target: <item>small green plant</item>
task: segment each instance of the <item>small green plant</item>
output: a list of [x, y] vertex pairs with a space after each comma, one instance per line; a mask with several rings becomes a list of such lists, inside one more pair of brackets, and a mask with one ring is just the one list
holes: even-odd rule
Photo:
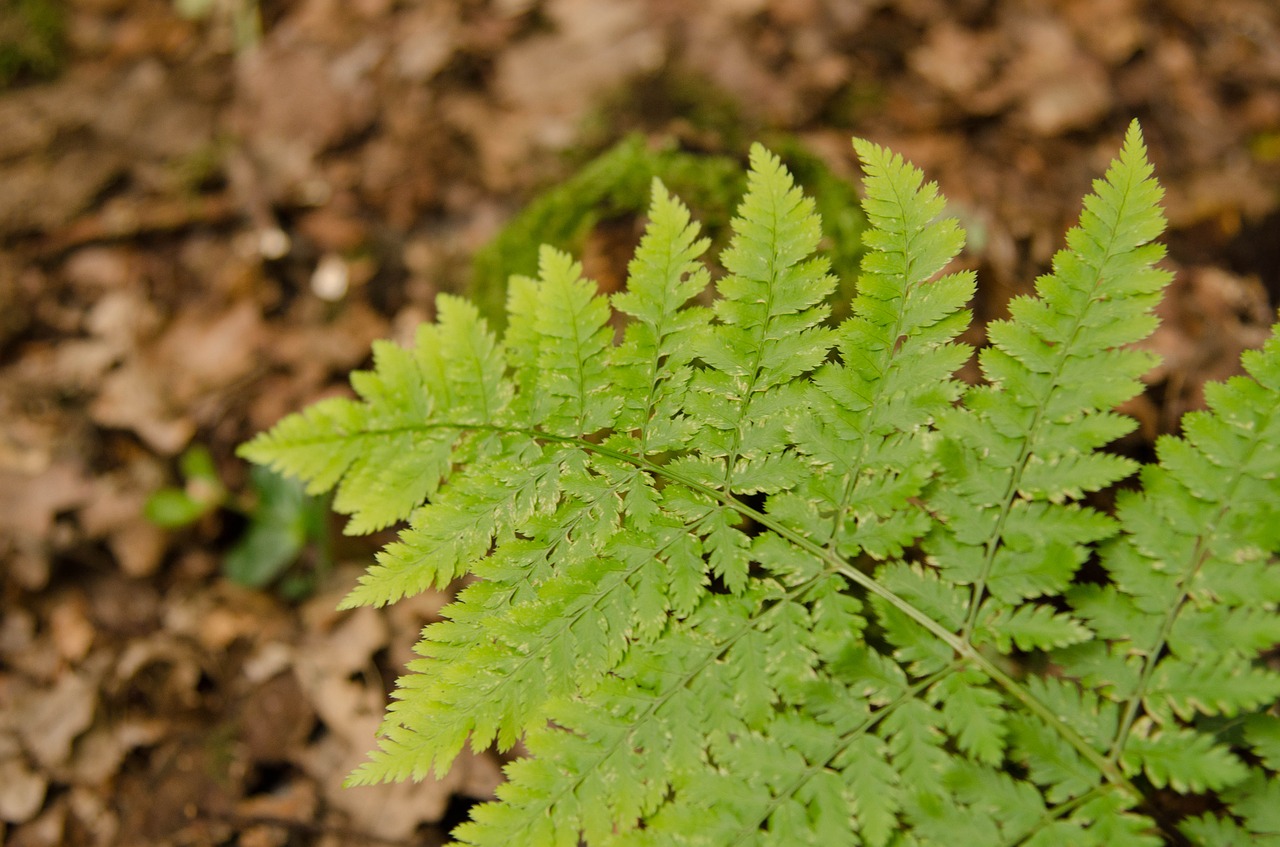
[[[1150, 333], [1167, 274], [1159, 269], [1160, 197], [1136, 123], [1034, 296], [1014, 299], [979, 357], [985, 383], [966, 387], [952, 377], [972, 352], [954, 339], [968, 326], [974, 275], [943, 272], [964, 242], [934, 186], [902, 159], [864, 140], [866, 253], [850, 319], [830, 329], [825, 301], [837, 285], [816, 251], [819, 217], [777, 158], [757, 146], [712, 308], [689, 304], [710, 280], [687, 209], [658, 183], [625, 291], [603, 299], [566, 254], [544, 249], [537, 278], [512, 279], [505, 337], [497, 340], [467, 302], [446, 295], [411, 349], [376, 343], [373, 370], [352, 375], [357, 397], [324, 400], [246, 444], [242, 455], [331, 490], [355, 534], [410, 520], [344, 603], [378, 605], [473, 574], [437, 623], [427, 627], [382, 728], [380, 746], [352, 783], [444, 774], [463, 746], [528, 749], [507, 767], [508, 782], [453, 834], [467, 845], [868, 845], [872, 846], [1280, 845], [1280, 674], [1262, 658], [1280, 639], [1280, 338], [1243, 357], [1248, 374], [1205, 389], [1209, 409], [1186, 416], [1182, 436], [1161, 438], [1149, 466], [1100, 449], [1135, 426], [1112, 408], [1136, 394], [1153, 357], [1130, 346]], [[1085, 501], [1139, 471], [1110, 514]], [[631, 319], [616, 342], [611, 313]]]
[[[161, 528], [176, 530], [193, 525], [220, 510], [229, 510], [242, 516], [248, 525], [224, 557], [222, 571], [230, 581], [259, 589], [275, 582], [280, 593], [292, 599], [309, 593], [316, 578], [330, 567], [326, 503], [322, 499], [307, 496], [301, 484], [262, 467], [252, 467], [247, 498], [233, 498], [218, 474], [209, 451], [203, 445], [195, 445], [183, 453], [178, 465], [185, 485], [181, 487], [164, 487], [153, 492], [144, 504], [144, 517]], [[309, 547], [316, 549], [316, 565], [311, 571], [293, 568], [303, 551]]]
[[207, 448], [202, 445], [194, 445], [186, 450], [179, 459], [179, 469], [184, 485], [180, 487], [163, 487], [153, 492], [148, 498], [144, 506], [144, 516], [152, 523], [164, 529], [179, 529], [194, 524], [224, 505], [228, 498], [228, 492], [216, 470], [212, 457]]

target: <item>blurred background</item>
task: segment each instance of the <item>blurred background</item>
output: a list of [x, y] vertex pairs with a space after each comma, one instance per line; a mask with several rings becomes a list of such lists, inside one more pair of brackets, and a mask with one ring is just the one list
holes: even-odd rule
[[[651, 173], [676, 167], [721, 228], [750, 141], [762, 138], [835, 193], [858, 178], [849, 136], [866, 137], [903, 153], [937, 180], [971, 237], [962, 262], [979, 270], [978, 319], [1000, 318], [1009, 297], [1031, 290], [1134, 117], [1140, 119], [1166, 195], [1168, 266], [1178, 272], [1151, 344], [1165, 358], [1130, 411], [1143, 425], [1123, 449], [1149, 456], [1151, 440], [1200, 403], [1202, 382], [1236, 373], [1239, 352], [1264, 340], [1280, 297], [1280, 7], [1272, 0], [284, 0], [0, 0], [0, 840], [5, 845], [436, 845], [501, 779], [499, 754], [464, 756], [444, 781], [346, 790], [339, 783], [370, 747], [389, 691], [422, 625], [435, 619], [448, 596], [431, 592], [382, 611], [333, 611], [375, 549], [393, 536], [346, 539], [324, 504], [234, 458], [234, 446], [282, 416], [343, 387], [377, 337], [409, 339], [440, 291], [473, 293], [499, 314], [505, 273], [533, 271], [523, 239], [566, 238], [605, 288], [616, 288], [640, 231], [643, 190]], [[832, 261], [856, 254], [857, 209], [833, 204], [827, 222]], [[577, 173], [571, 198], [551, 187]]]

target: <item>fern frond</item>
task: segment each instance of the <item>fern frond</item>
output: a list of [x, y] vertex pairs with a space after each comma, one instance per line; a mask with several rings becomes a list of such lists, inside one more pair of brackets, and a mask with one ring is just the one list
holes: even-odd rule
[[[677, 737], [705, 738], [707, 760], [692, 792], [668, 781], [671, 798], [646, 818], [646, 837], [678, 839], [662, 822], [705, 820], [713, 801], [715, 830], [701, 833], [708, 843], [749, 844], [754, 836], [797, 831], [786, 822], [799, 816], [843, 820], [852, 807], [870, 844], [885, 844], [907, 797], [878, 784], [879, 801], [849, 793], [868, 786], [866, 761], [850, 752], [881, 744], [898, 752], [890, 759], [909, 771], [907, 782], [925, 780], [917, 794], [936, 784], [945, 733], [939, 731], [934, 745], [920, 746], [916, 723], [925, 714], [940, 727], [948, 722], [967, 746], [991, 758], [989, 735], [960, 724], [980, 714], [999, 724], [999, 697], [979, 690], [965, 708], [967, 688], [951, 698], [945, 712], [916, 709], [903, 679], [887, 708], [877, 711], [846, 692], [838, 719], [775, 710], [803, 705], [829, 672], [821, 668], [861, 625], [861, 604], [839, 593], [829, 565], [769, 532], [737, 549], [794, 588], [786, 594], [746, 592], [747, 606], [719, 605], [714, 616], [705, 608], [652, 646], [653, 651], [675, 643], [699, 645], [694, 672], [665, 680], [664, 697], [693, 706], [680, 692], [697, 689], [698, 716], [671, 707], [625, 712], [642, 695], [634, 690], [616, 695], [626, 722], [570, 722], [557, 712], [556, 721], [596, 750], [627, 750], [609, 761], [630, 763], [630, 771], [597, 759], [553, 755], [556, 778], [548, 785], [519, 787], [525, 817], [509, 818], [507, 809], [459, 833], [476, 844], [496, 843], [538, 816], [576, 814], [555, 807], [556, 797], [598, 792], [596, 780], [608, 778], [615, 795], [642, 781], [646, 765]], [[872, 220], [887, 233], [868, 263], [854, 317], [842, 330], [841, 351], [851, 362], [826, 365], [815, 380], [823, 391], [792, 395], [792, 424], [769, 435], [785, 448], [787, 431], [794, 431], [806, 462], [840, 463], [839, 489], [814, 473], [815, 488], [782, 492], [769, 499], [769, 513], [812, 533], [817, 541], [856, 550], [860, 541], [876, 549], [900, 550], [922, 531], [923, 511], [899, 527], [893, 510], [921, 491], [929, 473], [895, 474], [895, 468], [928, 462], [928, 423], [960, 393], [948, 376], [967, 354], [951, 343], [964, 324], [963, 304], [973, 292], [970, 274], [929, 281], [956, 252], [961, 239], [953, 221], [936, 222], [942, 203], [916, 170], [879, 148], [862, 146], [870, 167], [869, 199], [885, 201]], [[777, 414], [768, 389], [714, 397], [718, 373], [702, 371], [694, 383], [712, 396], [705, 406], [690, 398], [695, 413], [718, 401], [723, 412], [704, 422], [691, 454], [665, 468], [670, 502], [705, 535], [709, 564], [716, 571], [718, 550], [746, 537], [736, 528], [742, 509], [717, 507], [698, 493], [724, 484], [706, 455], [719, 456], [749, 420], [759, 434], [763, 415]], [[774, 219], [778, 195], [763, 178], [752, 183], [769, 202], [747, 196], [741, 214]], [[825, 496], [829, 515], [844, 511], [840, 521], [807, 522], [811, 501]], [[766, 311], [746, 318], [748, 304], [738, 312], [723, 306], [721, 320], [769, 321]], [[818, 425], [793, 412], [806, 398], [824, 411]], [[915, 365], [937, 381], [920, 383], [906, 376]], [[745, 290], [768, 291], [761, 281], [738, 281]], [[779, 263], [793, 261], [812, 247], [807, 244]], [[771, 774], [765, 783], [753, 783], [750, 774]], [[680, 494], [680, 480], [688, 478], [692, 493]], [[895, 782], [894, 768], [885, 763], [886, 782]], [[872, 502], [880, 514], [859, 515]], [[874, 355], [879, 372], [862, 364]], [[733, 375], [750, 386], [750, 372]], [[755, 304], [768, 303], [768, 294], [758, 293]], [[892, 490], [893, 501], [875, 502]]]
[[612, 447], [645, 455], [684, 448], [693, 432], [693, 425], [681, 415], [692, 371], [688, 366], [709, 323], [710, 313], [704, 308], [687, 306], [688, 302], [706, 288], [710, 276], [697, 260], [709, 244], [706, 239], [699, 239], [697, 225], [691, 224], [688, 210], [655, 179], [648, 228], [629, 267], [627, 290], [614, 295], [613, 308], [634, 318], [626, 327], [626, 337], [613, 356], [613, 376], [636, 401], [624, 406], [616, 422]]
[[610, 314], [607, 299], [597, 295], [595, 285], [582, 277], [582, 266], [564, 253], [545, 246], [540, 253], [536, 308], [532, 314], [536, 354], [521, 367], [533, 367], [537, 372], [530, 391], [520, 393], [521, 405], [528, 405], [529, 423], [553, 433], [571, 436], [598, 431], [611, 423], [617, 401], [609, 390], [606, 350], [611, 346], [612, 331], [608, 324]]
[[[440, 581], [460, 574], [459, 565], [484, 578], [460, 594], [447, 611], [449, 622], [428, 627], [418, 648], [424, 656], [403, 680], [383, 731], [383, 749], [355, 777], [356, 782], [445, 770], [467, 736], [478, 750], [494, 741], [508, 748], [555, 699], [589, 690], [622, 659], [631, 642], [654, 639], [670, 614], [688, 615], [707, 585], [701, 547], [666, 509], [651, 480], [633, 466], [563, 443], [536, 444], [526, 436], [511, 432], [504, 440], [510, 459], [475, 465], [436, 502], [428, 505], [367, 576], [376, 588], [390, 572]], [[703, 248], [686, 209], [655, 182], [650, 226], [632, 266], [633, 283], [618, 305], [638, 317], [622, 346], [613, 351], [602, 298], [592, 296], [578, 266], [554, 251], [544, 251], [540, 277], [514, 286], [509, 330], [524, 347], [514, 358], [517, 392], [507, 424], [533, 423], [545, 439], [557, 432], [582, 436], [610, 429], [608, 453], [621, 448], [670, 450], [688, 435], [679, 413], [690, 376], [688, 344], [707, 324], [707, 310], [681, 307], [705, 285], [706, 273], [695, 260]], [[487, 532], [473, 532], [472, 519], [488, 512]], [[383, 599], [362, 584], [354, 599]], [[613, 355], [609, 383], [603, 382], [608, 355]]]
[[[353, 376], [357, 398], [327, 400], [249, 443], [243, 453], [337, 493], [355, 531], [410, 519], [344, 604], [382, 604], [468, 574], [473, 577], [424, 634], [357, 783], [444, 774], [463, 747], [526, 745], [494, 802], [479, 806], [454, 836], [477, 847], [622, 847], [1073, 845], [1156, 847], [1177, 833], [1195, 843], [1264, 843], [1280, 835], [1271, 806], [1280, 758], [1280, 674], [1260, 659], [1280, 638], [1280, 340], [1244, 358], [1249, 375], [1206, 389], [1209, 410], [1186, 418], [1183, 437], [1168, 437], [1112, 516], [1079, 501], [1131, 474], [1137, 463], [1099, 450], [1134, 426], [1112, 408], [1135, 394], [1150, 357], [1127, 346], [1150, 331], [1165, 273], [1158, 271], [1159, 195], [1135, 124], [1034, 296], [1016, 299], [979, 359], [987, 383], [966, 389], [952, 377], [970, 352], [960, 343], [974, 275], [944, 272], [964, 242], [935, 187], [899, 156], [859, 140], [870, 229], [851, 317], [834, 330], [823, 325], [834, 283], [817, 254], [821, 221], [777, 159], [757, 146], [712, 309], [691, 303], [708, 283], [699, 231], [683, 205], [655, 181], [645, 234], [612, 310], [569, 256], [544, 248], [537, 277], [511, 279], [505, 342], [497, 343], [469, 307], [447, 296], [411, 351], [377, 344], [372, 371]], [[1150, 794], [1213, 794], [1214, 810], [1181, 819]], [[1085, 582], [1077, 571], [1091, 558], [1103, 569]]]

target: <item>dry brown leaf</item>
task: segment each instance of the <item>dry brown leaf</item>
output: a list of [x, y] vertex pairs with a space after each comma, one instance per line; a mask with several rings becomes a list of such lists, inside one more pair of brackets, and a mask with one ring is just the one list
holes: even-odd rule
[[79, 461], [67, 460], [54, 463], [34, 474], [26, 474], [0, 469], [0, 535], [8, 534], [47, 537], [58, 513], [70, 511], [90, 498], [91, 486]]
[[107, 375], [100, 393], [89, 409], [93, 420], [102, 426], [129, 429], [135, 432], [151, 447], [162, 455], [176, 455], [189, 443], [195, 431], [195, 423], [189, 417], [171, 410], [165, 401], [162, 377], [152, 366], [138, 361], [133, 361]]
[[260, 348], [264, 340], [264, 330], [256, 305], [248, 301], [242, 301], [213, 317], [198, 308], [185, 311], [171, 324], [162, 337], [148, 363], [166, 377], [167, 400], [176, 408], [190, 407], [206, 393], [223, 389], [248, 374], [256, 365]]
[[1119, 64], [1129, 59], [1150, 40], [1153, 18], [1133, 0], [1074, 0], [1060, 6], [1062, 15], [1079, 32], [1081, 43], [1088, 49], [1110, 63]]
[[62, 658], [70, 664], [76, 664], [86, 656], [94, 641], [96, 630], [88, 615], [88, 603], [81, 593], [72, 593], [59, 598], [49, 613], [49, 634]]
[[162, 560], [170, 535], [144, 518], [143, 509], [147, 496], [166, 482], [166, 473], [160, 462], [148, 456], [142, 456], [135, 459], [120, 471], [99, 476], [92, 482], [92, 494], [79, 513], [80, 526], [90, 539], [105, 539], [122, 572], [129, 576], [140, 577], [154, 573]]
[[953, 97], [976, 113], [991, 112], [1004, 104], [982, 93], [989, 84], [1001, 57], [1001, 46], [996, 33], [968, 29], [950, 21], [943, 21], [930, 28], [921, 44], [909, 53], [911, 68], [929, 84]]
[[70, 768], [73, 781], [77, 784], [88, 786], [110, 786], [129, 754], [140, 748], [151, 747], [174, 730], [168, 716], [162, 717], [133, 717], [105, 720], [100, 717], [74, 745]]
[[65, 839], [68, 815], [68, 799], [60, 796], [53, 799], [36, 818], [14, 828], [5, 840], [5, 847], [63, 847], [66, 843]]
[[248, 756], [254, 763], [287, 761], [294, 750], [304, 745], [314, 725], [316, 717], [300, 687], [295, 674], [284, 671], [252, 689], [238, 710], [241, 735]]
[[0, 236], [28, 230], [49, 231], [65, 226], [79, 214], [87, 210], [101, 191], [126, 171], [127, 159], [122, 153], [77, 145], [52, 158], [28, 157], [0, 167], [0, 183], [6, 187], [0, 194]]
[[445, 67], [459, 45], [457, 7], [446, 3], [416, 5], [400, 13], [394, 33], [393, 66], [397, 74], [406, 79], [423, 84]]
[[[10, 470], [0, 467], [0, 558], [7, 559], [5, 575], [27, 590], [38, 590], [47, 584], [49, 576], [49, 556], [57, 544], [53, 531], [58, 514], [75, 509], [90, 497], [91, 488], [78, 461], [57, 461], [42, 468], [45, 458], [38, 454], [32, 455], [30, 461], [17, 460], [20, 469]], [[39, 469], [32, 473], [21, 468], [23, 464]]]
[[[37, 617], [33, 611], [19, 608], [9, 608], [0, 617], [0, 657], [4, 666], [20, 673], [23, 681], [50, 683], [67, 667], [51, 641], [37, 636]], [[0, 672], [0, 729], [7, 725], [6, 700], [16, 698], [18, 690], [24, 690], [17, 681], [19, 677], [10, 677], [10, 690], [5, 691], [6, 676]], [[10, 557], [9, 565], [11, 578], [13, 566], [21, 564]]]
[[237, 92], [232, 117], [237, 130], [257, 160], [256, 177], [267, 200], [285, 199], [319, 176], [314, 163], [316, 155], [365, 129], [375, 119], [375, 102], [369, 82], [362, 73], [343, 73], [337, 56], [323, 46], [305, 41], [298, 29], [283, 26], [237, 63]]
[[616, 0], [607, 4], [586, 0], [549, 0], [545, 10], [555, 29], [509, 45], [497, 57], [494, 88], [501, 110], [493, 114], [485, 105], [469, 124], [485, 164], [485, 175], [493, 185], [509, 184], [520, 161], [534, 149], [561, 150], [572, 142], [578, 125], [602, 94], [636, 75], [658, 69], [665, 56], [665, 44], [658, 31], [651, 25], [642, 0]]
[[294, 660], [294, 650], [291, 645], [277, 640], [267, 640], [255, 645], [251, 653], [245, 660], [241, 668], [241, 673], [245, 680], [252, 684], [260, 684], [291, 668]]
[[12, 823], [23, 823], [32, 819], [42, 807], [48, 787], [48, 779], [28, 764], [16, 738], [8, 733], [0, 732], [0, 820]]
[[[194, 433], [201, 403], [221, 392], [255, 368], [264, 331], [255, 303], [245, 300], [213, 317], [196, 307], [179, 314], [153, 346], [149, 346], [105, 377], [101, 392], [90, 408], [92, 416], [100, 425], [134, 430], [158, 453], [172, 456], [188, 444]], [[114, 330], [118, 320], [104, 316], [99, 319], [100, 331], [109, 337], [128, 333], [127, 329]], [[109, 298], [103, 304], [118, 302]]]
[[318, 793], [314, 782], [303, 779], [294, 779], [286, 783], [283, 787], [268, 794], [259, 794], [248, 797], [237, 805], [237, 814], [249, 818], [268, 818], [286, 821], [296, 821], [307, 824], [315, 821], [319, 803]]
[[43, 768], [52, 769], [62, 766], [69, 761], [73, 741], [91, 725], [97, 706], [98, 679], [85, 673], [67, 672], [62, 674], [50, 688], [29, 690], [15, 705], [15, 726], [25, 748]]
[[68, 799], [69, 811], [77, 825], [78, 838], [77, 847], [113, 847], [118, 844], [119, 819], [112, 798], [99, 792], [74, 784], [69, 790]]
[[113, 531], [107, 538], [108, 546], [124, 574], [134, 578], [150, 576], [157, 571], [162, 561], [169, 538], [168, 532], [139, 516]]
[[165, 715], [174, 715], [194, 709], [200, 702], [198, 688], [202, 672], [200, 656], [189, 643], [166, 632], [160, 632], [141, 639], [129, 641], [116, 663], [112, 683], [113, 689], [127, 693], [127, 700], [146, 704], [150, 713]]
[[291, 627], [290, 618], [276, 599], [263, 592], [242, 587], [222, 580], [211, 587], [193, 587], [192, 593], [182, 597], [170, 597], [163, 611], [165, 629], [172, 633], [190, 637], [205, 651], [211, 654], [223, 654], [233, 643], [243, 640], [249, 644], [280, 639]]

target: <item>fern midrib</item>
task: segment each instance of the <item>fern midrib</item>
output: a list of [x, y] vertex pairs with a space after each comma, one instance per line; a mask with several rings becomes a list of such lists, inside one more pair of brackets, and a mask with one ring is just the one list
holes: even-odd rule
[[776, 319], [772, 312], [775, 292], [779, 274], [777, 266], [777, 235], [779, 219], [776, 198], [770, 196], [770, 210], [771, 220], [768, 228], [770, 239], [768, 251], [769, 267], [764, 308], [765, 319], [759, 325], [757, 343], [753, 345], [752, 362], [748, 384], [743, 403], [739, 407], [740, 413], [734, 429], [733, 446], [726, 458], [725, 477], [725, 493], [732, 496], [734, 478], [742, 440], [742, 427], [748, 416], [756, 394], [756, 384], [759, 380], [765, 342], [768, 337], [768, 331]]
[[[662, 368], [662, 343], [667, 336], [666, 325], [674, 313], [666, 308], [667, 300], [673, 293], [674, 286], [669, 286], [662, 289], [664, 297], [658, 321], [649, 324], [654, 332], [653, 353], [649, 367], [648, 391], [645, 401], [638, 454], [647, 457], [651, 423], [659, 386], [670, 378], [670, 372], [664, 372]], [[673, 274], [672, 264], [679, 264], [682, 269], [691, 263], [681, 261], [669, 251], [664, 256], [663, 272], [659, 277], [669, 280], [674, 277], [678, 280], [685, 276], [686, 272], [682, 270]]]
[[[967, 643], [971, 638], [986, 594], [986, 588], [998, 549], [1004, 534], [1004, 528], [1017, 500], [1021, 481], [1031, 457], [1032, 446], [1044, 420], [1044, 409], [1049, 399], [1058, 387], [1057, 380], [1069, 356], [1066, 352], [1070, 345], [1062, 344], [1063, 354], [1057, 358], [1052, 375], [1053, 379], [1045, 396], [1036, 404], [1032, 421], [1024, 438], [1004, 495], [1002, 499], [999, 515], [990, 535], [984, 543], [984, 562], [980, 573], [971, 590], [970, 607], [961, 636]], [[1073, 342], [1077, 336], [1084, 318], [1082, 314], [1077, 317], [1071, 336]], [[1102, 281], [1100, 272], [1094, 288]]]
[[1059, 820], [1095, 798], [1102, 796], [1105, 786], [1099, 785], [1080, 795], [1048, 809], [1042, 817], [1026, 831], [1019, 833], [1004, 841], [1001, 847], [1017, 847], [1017, 845], [1024, 844], [1031, 838], [1048, 826]]
[[476, 384], [481, 389], [478, 393], [480, 401], [480, 410], [483, 419], [487, 420], [491, 419], [492, 415], [490, 408], [488, 391], [484, 390], [486, 386], [484, 378], [484, 360], [476, 346], [480, 339], [474, 333], [469, 336], [471, 344], [471, 359], [474, 369], [474, 379]]
[[582, 309], [573, 313], [574, 352], [577, 380], [577, 395], [578, 407], [577, 424], [575, 431], [582, 432], [585, 428], [587, 413], [587, 395], [585, 365], [588, 357], [583, 355], [584, 342], [581, 336], [581, 327], [583, 312], [590, 308], [590, 299]]
[[662, 328], [667, 314], [663, 312], [663, 321], [653, 325], [655, 337], [654, 349], [649, 368], [650, 375], [649, 386], [644, 406], [638, 452], [642, 456], [648, 456], [648, 445], [653, 414], [658, 387], [663, 376], [659, 371], [661, 364], [661, 342], [663, 338]]

